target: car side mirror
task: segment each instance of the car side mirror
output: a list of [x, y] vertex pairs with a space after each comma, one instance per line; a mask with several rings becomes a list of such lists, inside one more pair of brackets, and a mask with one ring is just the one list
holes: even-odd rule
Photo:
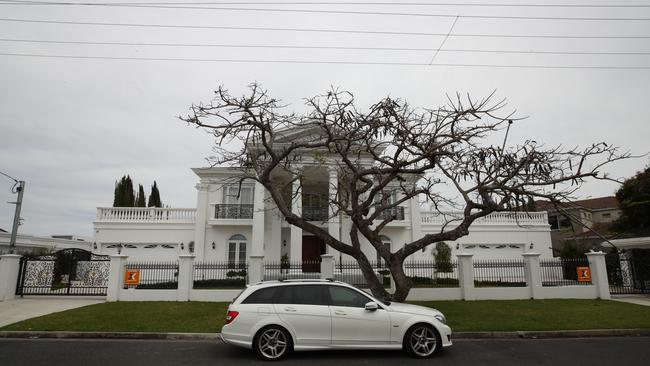
[[378, 307], [377, 303], [373, 302], [369, 302], [365, 304], [365, 310], [370, 311], [375, 311], [379, 308]]

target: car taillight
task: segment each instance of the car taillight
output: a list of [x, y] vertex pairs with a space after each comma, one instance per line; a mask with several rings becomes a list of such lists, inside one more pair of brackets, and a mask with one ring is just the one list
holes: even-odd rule
[[225, 319], [225, 323], [226, 325], [229, 324], [238, 316], [239, 312], [235, 311], [228, 311]]

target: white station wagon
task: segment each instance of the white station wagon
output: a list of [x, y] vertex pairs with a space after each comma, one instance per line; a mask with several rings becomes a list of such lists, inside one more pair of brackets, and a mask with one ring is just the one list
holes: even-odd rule
[[443, 314], [437, 310], [409, 304], [381, 302], [361, 290], [342, 282], [326, 280], [287, 280], [264, 282], [249, 286], [230, 304], [221, 336], [225, 343], [253, 349], [260, 358], [267, 360], [280, 360], [293, 351], [335, 349], [403, 349], [410, 355], [417, 358], [429, 358], [445, 347], [451, 346], [451, 331]]

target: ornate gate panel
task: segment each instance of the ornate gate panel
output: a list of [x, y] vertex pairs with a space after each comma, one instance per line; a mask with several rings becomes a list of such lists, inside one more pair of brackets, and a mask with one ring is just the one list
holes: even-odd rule
[[626, 255], [627, 253], [621, 254], [609, 254], [606, 259], [609, 285], [611, 294], [637, 294], [650, 293], [650, 259], [646, 258], [631, 258]]
[[105, 296], [107, 292], [108, 278], [110, 260], [108, 256], [96, 255], [88, 251], [77, 249], [65, 249], [48, 255], [36, 256], [26, 256], [21, 258], [19, 275], [16, 292], [17, 295], [46, 295], [69, 296]]

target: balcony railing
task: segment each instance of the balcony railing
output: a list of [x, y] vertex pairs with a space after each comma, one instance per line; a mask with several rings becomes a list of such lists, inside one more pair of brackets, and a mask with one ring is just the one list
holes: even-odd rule
[[[476, 220], [475, 224], [513, 225], [548, 225], [547, 212], [495, 212]], [[463, 212], [421, 212], [421, 220], [422, 224], [439, 225], [459, 223], [463, 220]]]
[[99, 207], [97, 210], [97, 222], [112, 222], [135, 223], [146, 222], [169, 223], [194, 223], [197, 209], [189, 208], [153, 208], [117, 207]]
[[327, 221], [329, 213], [329, 209], [327, 206], [323, 207], [318, 207], [302, 206], [302, 217], [310, 221]]
[[253, 219], [253, 204], [215, 204], [215, 219]]
[[404, 207], [400, 206], [396, 206], [398, 207], [394, 207], [385, 209], [381, 212], [379, 214], [377, 218], [379, 220], [385, 220], [391, 218], [396, 221], [401, 221], [405, 220], [405, 214]]

